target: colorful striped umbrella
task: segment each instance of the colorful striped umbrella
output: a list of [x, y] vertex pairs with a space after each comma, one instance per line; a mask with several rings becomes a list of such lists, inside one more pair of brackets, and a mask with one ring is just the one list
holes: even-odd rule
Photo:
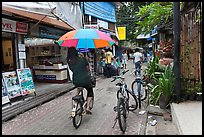
[[59, 46], [70, 47], [74, 47], [78, 49], [83, 48], [99, 48], [108, 47], [115, 43], [107, 34], [103, 32], [96, 29], [78, 29], [80, 30], [76, 30], [68, 32], [61, 37], [57, 42]]

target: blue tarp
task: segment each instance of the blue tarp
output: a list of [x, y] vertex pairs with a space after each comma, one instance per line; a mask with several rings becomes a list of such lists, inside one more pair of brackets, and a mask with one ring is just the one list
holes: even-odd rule
[[[84, 4], [85, 14], [90, 15], [103, 20], [106, 21], [107, 21], [115, 23], [116, 22], [115, 11], [115, 7], [113, 3], [111, 2], [84, 2]], [[81, 3], [82, 5], [82, 2]]]

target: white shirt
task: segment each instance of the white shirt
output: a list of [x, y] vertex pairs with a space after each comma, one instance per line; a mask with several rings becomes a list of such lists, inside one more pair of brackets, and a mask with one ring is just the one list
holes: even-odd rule
[[122, 60], [123, 60], [127, 61], [128, 59], [128, 57], [126, 53], [123, 53], [122, 56]]
[[134, 53], [133, 55], [135, 59], [135, 63], [139, 61], [141, 60], [139, 59], [143, 57], [142, 53], [138, 52]]

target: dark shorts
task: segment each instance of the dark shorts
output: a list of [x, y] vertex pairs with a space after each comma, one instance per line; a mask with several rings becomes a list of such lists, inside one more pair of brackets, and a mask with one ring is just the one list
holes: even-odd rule
[[86, 86], [88, 87], [84, 87], [87, 91], [87, 97], [93, 97], [94, 93], [93, 95], [93, 88], [90, 86]]

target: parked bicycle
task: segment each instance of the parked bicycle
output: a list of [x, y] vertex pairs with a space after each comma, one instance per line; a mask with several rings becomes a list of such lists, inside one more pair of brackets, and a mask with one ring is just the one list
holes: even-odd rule
[[[73, 125], [76, 129], [77, 128], [80, 126], [82, 120], [82, 116], [85, 114], [86, 114], [87, 101], [84, 98], [83, 93], [83, 89], [85, 88], [81, 87], [78, 87], [79, 93], [79, 94], [73, 97], [72, 98], [72, 110], [71, 117], [73, 121]], [[92, 109], [94, 104], [94, 97], [92, 97], [92, 99], [90, 103], [90, 109]]]
[[133, 76], [135, 76], [135, 80], [132, 82], [131, 87], [133, 94], [135, 94], [137, 96], [138, 100], [139, 108], [141, 108], [141, 101], [145, 100], [147, 97], [146, 81], [146, 77], [143, 75], [142, 77], [137, 75], [138, 71], [139, 72], [138, 68], [137, 70], [136, 68], [132, 73], [132, 74], [136, 74], [136, 75]]
[[[123, 133], [126, 131], [127, 125], [126, 121], [127, 117], [127, 115], [129, 112], [130, 111], [136, 110], [138, 106], [137, 99], [137, 97], [133, 94], [132, 93], [127, 87], [127, 85], [125, 81], [125, 77], [121, 76], [123, 75], [130, 70], [126, 70], [128, 71], [123, 71], [120, 76], [116, 76], [112, 77], [115, 78], [110, 82], [116, 81], [114, 80], [118, 79], [121, 81], [115, 85], [120, 87], [118, 91], [117, 92], [117, 106], [114, 107], [114, 111], [117, 112], [116, 118], [114, 120], [115, 122], [112, 128], [114, 128], [118, 118], [119, 126], [120, 128]], [[130, 94], [132, 98], [130, 100]], [[132, 100], [133, 102], [130, 101]]]

